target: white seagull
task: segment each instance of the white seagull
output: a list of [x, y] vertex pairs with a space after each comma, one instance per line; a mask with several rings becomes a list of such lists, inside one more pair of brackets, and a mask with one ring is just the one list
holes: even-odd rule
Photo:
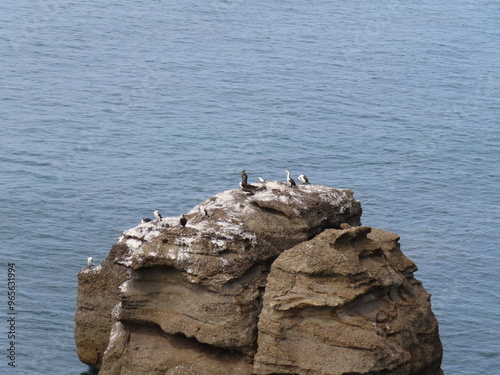
[[93, 259], [92, 257], [88, 257], [87, 260], [87, 265], [88, 267], [92, 267], [93, 265]]

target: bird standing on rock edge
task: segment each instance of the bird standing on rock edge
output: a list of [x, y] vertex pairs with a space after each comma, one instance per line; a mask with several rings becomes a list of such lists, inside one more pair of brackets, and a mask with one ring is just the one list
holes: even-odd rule
[[302, 175], [298, 176], [298, 180], [304, 184], [310, 184], [308, 179], [304, 174], [300, 174]]
[[157, 208], [154, 212], [154, 216], [155, 216], [158, 222], [160, 222], [162, 220], [162, 216]]
[[285, 171], [287, 174], [287, 182], [289, 183], [290, 187], [295, 186], [296, 186], [296, 184], [294, 180], [290, 176], [290, 172], [289, 170], [285, 170]]
[[245, 184], [249, 183], [248, 182], [248, 177], [246, 172], [247, 172], [246, 170], [242, 170], [242, 175], [241, 173], [242, 181]]
[[184, 227], [186, 226], [187, 222], [187, 220], [184, 214], [183, 214], [180, 219], [180, 221], [179, 221], [181, 226]]
[[87, 260], [87, 267], [93, 267], [93, 259], [92, 257], [88, 257]]

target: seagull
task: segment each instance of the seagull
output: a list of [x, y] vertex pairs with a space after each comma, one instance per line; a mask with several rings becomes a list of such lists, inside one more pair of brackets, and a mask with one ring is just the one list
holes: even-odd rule
[[243, 183], [247, 184], [248, 182], [248, 177], [246, 172], [247, 172], [246, 170], [242, 170], [242, 175], [241, 173], [242, 181]]
[[184, 227], [185, 227], [187, 223], [187, 219], [186, 219], [184, 214], [183, 214], [180, 219], [180, 221], [179, 221], [181, 226]]
[[290, 187], [295, 186], [296, 186], [296, 184], [294, 180], [290, 176], [290, 172], [289, 170], [285, 170], [285, 171], [287, 174], [287, 181], [290, 185]]
[[266, 182], [265, 178], [264, 180], [260, 175], [258, 178], [261, 183], [262, 183]]
[[301, 174], [298, 178], [298, 180], [304, 184], [310, 184], [308, 178], [303, 174]]
[[88, 257], [87, 260], [87, 266], [89, 267], [93, 267], [93, 259], [92, 257]]
[[157, 208], [154, 212], [154, 216], [155, 216], [158, 222], [160, 222], [162, 220], [162, 216]]
[[148, 218], [142, 218], [141, 221], [141, 223], [147, 223], [152, 221], [152, 219]]

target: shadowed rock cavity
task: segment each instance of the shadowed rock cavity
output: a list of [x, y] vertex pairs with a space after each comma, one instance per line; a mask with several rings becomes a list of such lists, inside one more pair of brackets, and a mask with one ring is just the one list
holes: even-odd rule
[[430, 308], [429, 295], [413, 276], [416, 266], [400, 252], [397, 235], [379, 230], [360, 226], [361, 206], [350, 191], [314, 185], [302, 185], [292, 188], [281, 182], [254, 183], [259, 188], [252, 194], [239, 190], [225, 191], [201, 203], [186, 214], [187, 226], [181, 227], [178, 216], [145, 223], [124, 232], [102, 265], [79, 272], [78, 307], [75, 318], [75, 338], [79, 357], [83, 362], [100, 369], [100, 374], [364, 374], [380, 372], [385, 374], [440, 374], [441, 348], [437, 323]]

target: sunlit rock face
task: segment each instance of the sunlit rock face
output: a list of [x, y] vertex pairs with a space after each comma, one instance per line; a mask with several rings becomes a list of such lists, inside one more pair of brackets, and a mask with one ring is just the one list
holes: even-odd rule
[[343, 230], [326, 230], [312, 240], [300, 244], [280, 255], [273, 264], [268, 278], [258, 328], [258, 351], [254, 361], [257, 374], [313, 374], [440, 374], [442, 351], [438, 333], [438, 325], [430, 307], [430, 296], [412, 274], [417, 269], [414, 263], [404, 256], [400, 249], [396, 234], [369, 227], [361, 226]]
[[353, 191], [346, 189], [335, 189], [323, 186], [311, 185], [301, 185], [291, 188], [285, 183], [277, 182], [255, 183], [259, 189], [253, 195], [240, 190], [231, 190], [222, 192], [194, 207], [186, 216], [188, 223], [185, 228], [179, 225], [179, 217], [167, 218], [160, 223], [155, 221], [141, 225], [125, 232], [120, 241], [126, 243], [130, 251], [115, 261], [132, 269], [154, 266], [170, 266], [182, 272], [189, 281], [203, 285], [220, 287], [229, 281], [240, 278], [254, 265], [275, 257], [284, 250], [313, 237], [327, 228], [337, 228], [343, 223], [360, 226], [361, 204], [353, 198]]
[[[255, 183], [252, 192], [237, 190], [224, 191], [203, 202], [184, 215], [188, 220], [185, 227], [179, 224], [180, 215], [138, 225], [124, 233], [101, 266], [80, 271], [75, 333], [78, 353], [83, 362], [101, 369], [100, 374], [243, 374], [300, 373], [310, 365], [302, 363], [300, 353], [292, 353], [305, 342], [297, 339], [288, 316], [310, 314], [328, 322], [347, 320], [345, 306], [358, 306], [363, 312], [365, 301], [381, 332], [385, 332], [382, 323], [400, 321], [393, 317], [396, 296], [406, 291], [410, 279], [414, 281], [413, 289], [426, 296], [423, 309], [432, 315], [428, 298], [423, 288], [413, 277], [414, 265], [401, 254], [394, 234], [388, 253], [400, 254], [398, 262], [404, 262], [393, 270], [385, 264], [371, 261], [382, 257], [385, 250], [373, 249], [373, 234], [368, 227], [360, 227], [361, 207], [351, 190], [312, 185], [289, 186], [280, 182]], [[323, 251], [326, 245], [317, 245], [315, 241], [330, 233], [343, 233], [339, 238], [359, 238], [352, 247], [357, 250], [340, 256]], [[285, 290], [294, 272], [297, 280], [307, 282], [301, 286], [299, 282], [291, 290], [302, 297], [289, 299], [290, 291], [282, 295], [278, 287], [283, 281]], [[343, 283], [321, 280], [319, 285], [308, 284], [307, 273], [337, 280], [343, 274]], [[302, 254], [302, 258], [295, 256], [294, 261], [298, 268], [279, 266], [289, 255]], [[291, 336], [286, 338], [294, 348], [280, 343], [281, 331], [290, 329]], [[323, 372], [327, 365], [310, 374], [335, 374], [339, 372]], [[323, 255], [307, 250], [303, 246], [316, 246]], [[316, 261], [320, 271], [306, 268]], [[312, 340], [321, 344], [322, 337], [313, 335]], [[323, 349], [336, 347], [325, 340]], [[326, 309], [338, 309], [335, 314], [325, 313]], [[412, 349], [408, 354], [411, 358], [418, 352]], [[368, 265], [383, 268], [365, 270]], [[437, 323], [433, 320], [434, 329], [437, 336]], [[371, 298], [382, 302], [366, 302]], [[362, 245], [368, 249], [359, 250]]]

